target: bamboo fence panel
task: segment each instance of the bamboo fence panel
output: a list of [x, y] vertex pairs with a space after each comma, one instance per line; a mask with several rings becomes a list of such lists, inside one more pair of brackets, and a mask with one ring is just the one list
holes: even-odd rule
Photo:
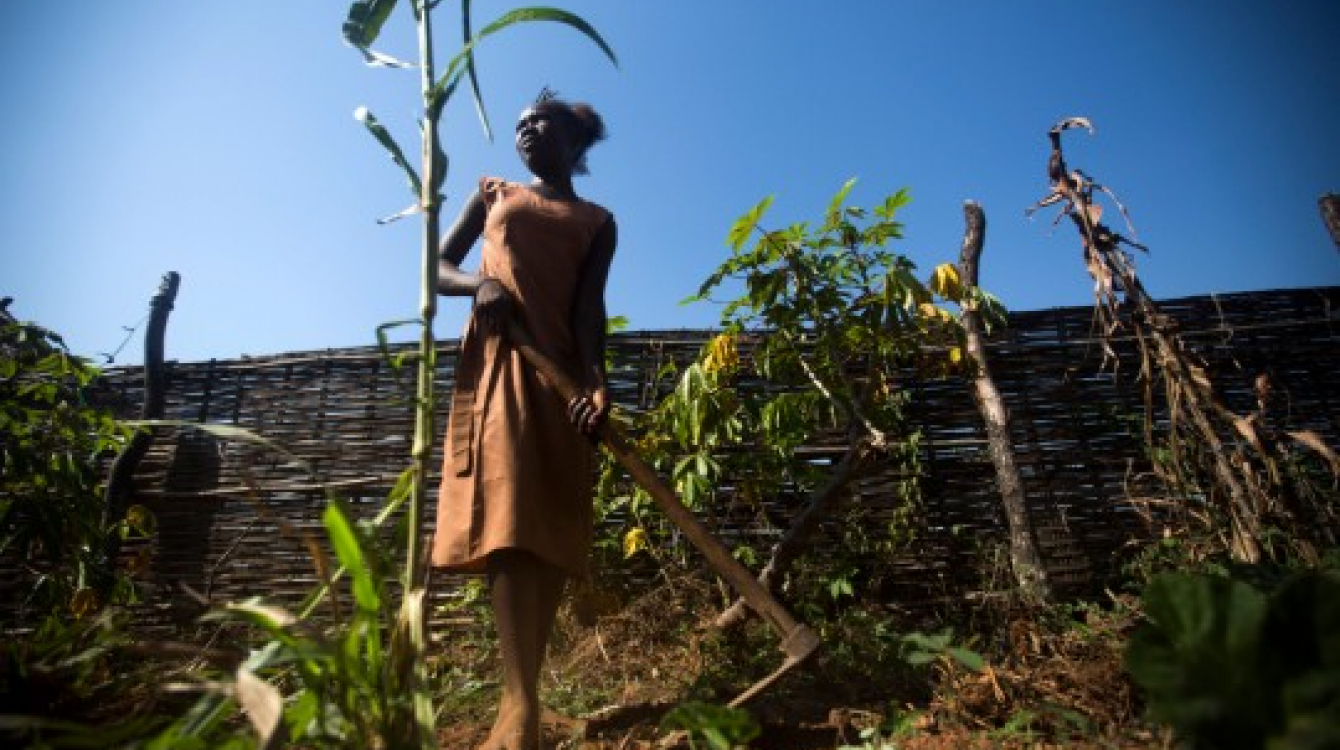
[[[149, 542], [127, 545], [124, 556], [144, 555], [150, 564], [140, 577], [145, 600], [134, 608], [137, 627], [188, 627], [208, 603], [215, 605], [256, 595], [294, 607], [319, 581], [313, 555], [329, 555], [319, 517], [326, 501], [321, 485], [338, 492], [361, 519], [378, 512], [400, 473], [408, 467], [412, 433], [413, 367], [395, 368], [376, 346], [202, 362], [169, 362], [168, 420], [231, 425], [252, 431], [283, 450], [191, 430], [163, 430], [136, 475], [136, 500], [157, 514], [158, 532]], [[1010, 413], [1017, 458], [1046, 567], [1059, 588], [1081, 589], [1102, 580], [1122, 559], [1128, 543], [1162, 531], [1138, 499], [1159, 493], [1146, 470], [1135, 342], [1115, 338], [1116, 359], [1105, 359], [1090, 307], [1011, 313], [1008, 327], [993, 333], [988, 348], [991, 368]], [[984, 552], [1008, 539], [981, 421], [962, 377], [907, 374], [912, 424], [921, 430], [921, 500], [914, 539], [878, 562], [881, 594], [894, 606], [973, 594], [993, 586]], [[1224, 402], [1243, 413], [1254, 407], [1253, 379], [1269, 372], [1289, 428], [1314, 430], [1333, 446], [1340, 443], [1340, 287], [1208, 296], [1160, 301], [1162, 312], [1180, 323], [1182, 338], [1206, 360]], [[690, 360], [714, 331], [622, 332], [611, 337], [610, 387], [615, 403], [632, 414], [650, 409], [672, 384], [663, 368]], [[874, 529], [894, 512], [892, 484], [906, 478], [878, 470], [856, 482], [844, 504]], [[758, 524], [758, 510], [743, 514], [725, 512], [709, 521], [728, 544], [749, 543], [762, 551], [780, 529]], [[142, 399], [142, 372], [129, 366], [105, 372], [97, 397], [130, 415]], [[433, 576], [429, 618], [438, 636], [472, 624], [449, 606], [460, 591], [458, 576]], [[443, 341], [439, 353], [440, 432], [445, 420], [458, 341]], [[761, 509], [765, 516], [783, 524], [800, 498], [780, 497]], [[804, 448], [816, 461], [837, 460], [842, 445], [822, 442]], [[600, 575], [646, 580], [655, 573], [632, 564]], [[392, 347], [392, 356], [413, 357], [409, 345]], [[430, 534], [434, 519], [430, 503], [423, 526]]]

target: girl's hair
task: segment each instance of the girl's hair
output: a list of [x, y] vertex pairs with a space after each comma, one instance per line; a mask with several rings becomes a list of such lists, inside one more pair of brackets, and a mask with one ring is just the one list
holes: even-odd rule
[[573, 127], [577, 138], [578, 155], [573, 171], [578, 174], [586, 174], [588, 170], [586, 162], [586, 153], [592, 145], [604, 139], [607, 134], [603, 119], [588, 103], [569, 103], [559, 98], [556, 92], [544, 86], [532, 105], [534, 109], [558, 114], [566, 118]]

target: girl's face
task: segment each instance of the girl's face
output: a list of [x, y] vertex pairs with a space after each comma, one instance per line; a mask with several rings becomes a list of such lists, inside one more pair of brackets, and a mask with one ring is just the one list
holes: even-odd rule
[[571, 174], [578, 155], [570, 125], [562, 113], [548, 108], [528, 108], [520, 115], [516, 127], [516, 148], [519, 156], [529, 169], [538, 176], [551, 175], [556, 173]]

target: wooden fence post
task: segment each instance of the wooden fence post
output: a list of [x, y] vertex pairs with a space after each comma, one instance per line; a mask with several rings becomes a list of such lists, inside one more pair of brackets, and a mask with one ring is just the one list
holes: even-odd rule
[[1334, 243], [1340, 250], [1340, 195], [1333, 193], [1329, 193], [1320, 197], [1318, 202], [1322, 219]]
[[[133, 475], [138, 465], [150, 448], [154, 438], [151, 430], [140, 427], [111, 465], [105, 498], [103, 529], [107, 535], [104, 545], [105, 585], [110, 585], [114, 577], [121, 545], [121, 535], [111, 528], [124, 519], [133, 487]], [[167, 319], [173, 307], [181, 278], [177, 272], [168, 272], [163, 278], [158, 291], [151, 300], [149, 319], [145, 333], [144, 400], [141, 411], [141, 419], [161, 419], [164, 413], [166, 392], [166, 379], [164, 369], [164, 342]]]
[[[1026, 497], [1015, 460], [1007, 409], [988, 368], [981, 316], [974, 303], [964, 302], [962, 318], [965, 332], [967, 358], [971, 364], [972, 394], [984, 421], [988, 438], [988, 451], [996, 471], [997, 483], [1009, 530], [1009, 557], [1016, 582], [1028, 599], [1044, 602], [1050, 595], [1046, 572], [1039, 552], [1035, 529], [1028, 515]], [[961, 252], [960, 268], [965, 286], [977, 287], [978, 283], [978, 265], [984, 242], [986, 222], [984, 211], [976, 202], [969, 201], [963, 206], [966, 226]]]

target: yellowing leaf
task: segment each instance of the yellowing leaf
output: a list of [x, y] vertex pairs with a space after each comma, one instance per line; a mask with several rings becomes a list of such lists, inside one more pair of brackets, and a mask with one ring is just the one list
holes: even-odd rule
[[951, 314], [947, 311], [929, 302], [923, 302], [918, 305], [918, 315], [924, 319], [942, 322], [948, 322], [952, 320]]
[[958, 365], [963, 359], [963, 352], [960, 346], [950, 347], [948, 354], [950, 363], [953, 365]]
[[951, 263], [943, 263], [935, 268], [930, 281], [931, 290], [941, 297], [954, 301], [960, 301], [963, 296], [963, 288], [961, 278], [957, 267]]
[[155, 519], [153, 514], [145, 505], [136, 504], [130, 506], [127, 510], [126, 520], [130, 529], [144, 536], [152, 535], [155, 527]]
[[708, 347], [708, 352], [703, 364], [703, 370], [708, 373], [713, 373], [724, 370], [728, 372], [736, 368], [740, 362], [734, 336], [723, 333], [713, 338]]
[[147, 545], [136, 552], [127, 563], [127, 572], [133, 575], [141, 575], [149, 569], [152, 558], [153, 548]]
[[98, 598], [96, 592], [91, 588], [86, 587], [78, 590], [73, 594], [70, 603], [70, 610], [76, 619], [82, 619], [96, 611], [98, 604]]
[[629, 531], [624, 535], [623, 542], [623, 546], [625, 558], [631, 557], [638, 552], [648, 548], [647, 535], [643, 528], [639, 527]]

